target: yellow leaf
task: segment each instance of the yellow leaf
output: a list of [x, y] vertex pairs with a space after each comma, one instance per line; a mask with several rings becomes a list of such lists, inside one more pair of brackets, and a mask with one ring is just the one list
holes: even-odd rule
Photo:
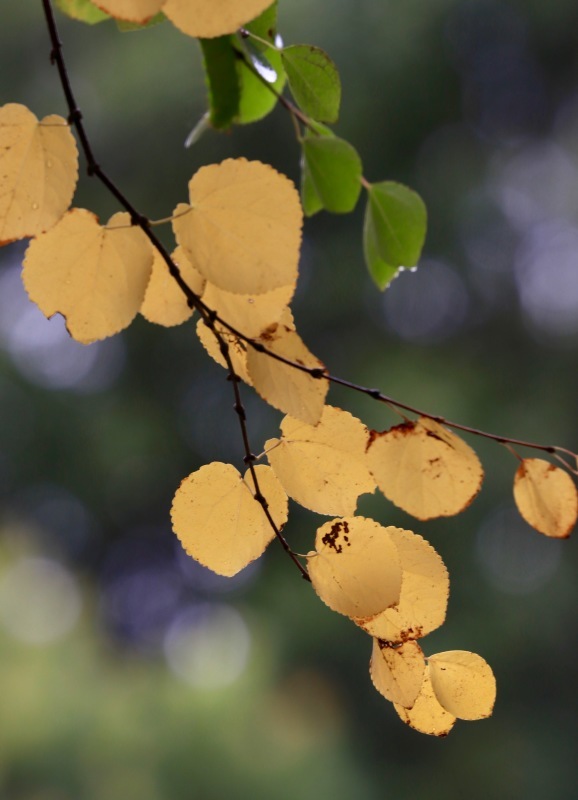
[[437, 700], [444, 709], [457, 718], [467, 720], [474, 720], [489, 717], [492, 712], [496, 695], [496, 682], [491, 668], [481, 656], [467, 651], [448, 651], [433, 655], [428, 658], [430, 680]]
[[415, 422], [406, 422], [382, 433], [371, 432], [367, 451], [369, 467], [380, 489], [386, 497], [399, 507], [421, 520], [458, 514], [470, 504], [480, 489], [483, 477], [483, 470], [475, 452], [459, 437], [430, 418], [422, 417]]
[[429, 676], [429, 667], [426, 666], [422, 686], [413, 706], [409, 709], [394, 702], [394, 708], [402, 720], [411, 727], [420, 732], [440, 737], [447, 736], [455, 723], [456, 718], [442, 707], [435, 696]]
[[70, 205], [78, 179], [78, 155], [76, 143], [66, 120], [56, 115], [45, 117], [40, 123], [32, 112], [23, 105], [9, 104], [0, 108], [0, 244], [25, 237], [34, 236], [52, 227], [62, 216]]
[[[219, 574], [227, 576], [233, 576], [261, 555], [275, 536], [262, 507], [254, 498], [254, 487], [249, 469], [242, 478], [233, 465], [217, 462], [204, 466], [184, 479], [175, 495], [171, 510], [173, 529], [187, 553], [200, 563]], [[255, 466], [259, 488], [269, 504], [269, 510], [277, 526], [281, 528], [287, 520], [287, 496], [270, 468], [264, 465]]]
[[371, 616], [398, 602], [401, 583], [401, 571], [397, 550], [386, 529], [373, 520], [361, 517], [349, 517], [329, 521], [319, 528], [316, 535], [316, 551], [308, 553], [308, 568], [313, 587], [322, 600], [333, 610], [350, 617]]
[[523, 459], [516, 473], [514, 481], [514, 498], [521, 515], [530, 525], [540, 532], [550, 537], [565, 538], [569, 536], [578, 516], [578, 495], [573, 480], [565, 471], [545, 460], [533, 458]]
[[295, 284], [279, 288], [263, 294], [250, 295], [227, 292], [207, 282], [202, 299], [211, 310], [216, 311], [217, 315], [246, 336], [252, 338], [257, 338], [266, 329], [279, 321], [285, 308], [291, 300], [295, 290]]
[[142, 23], [146, 22], [153, 17], [161, 10], [164, 0], [93, 0], [94, 4], [107, 13], [117, 19], [138, 23]]
[[361, 421], [347, 412], [330, 406], [325, 406], [319, 423], [313, 426], [286, 416], [281, 424], [282, 438], [269, 440], [265, 444], [268, 460], [289, 496], [306, 508], [319, 513], [344, 516], [354, 514], [359, 495], [375, 490], [375, 483], [366, 466], [365, 449], [367, 430]]
[[296, 283], [301, 238], [302, 212], [298, 193], [292, 182], [268, 165], [239, 158], [203, 167], [194, 175], [189, 184], [191, 211], [187, 214], [179, 214], [172, 220], [175, 236], [199, 271], [211, 283], [228, 292], [253, 295], [292, 285]]
[[[247, 354], [246, 345], [236, 337], [217, 323], [216, 328], [222, 336], [229, 346], [229, 352], [235, 373], [247, 384], [251, 386], [251, 380], [247, 372]], [[217, 339], [210, 329], [202, 320], [198, 320], [196, 328], [197, 334], [202, 345], [213, 360], [225, 369], [229, 368], [220, 348]]]
[[166, 0], [162, 10], [173, 23], [177, 27], [187, 35], [198, 38], [211, 38], [225, 34], [232, 34], [240, 27], [255, 18], [271, 4], [271, 0], [222, 0], [210, 2], [206, 0]]
[[[286, 364], [268, 355], [248, 346], [247, 355], [247, 370], [252, 383], [259, 395], [273, 407], [293, 417], [314, 426], [321, 417], [328, 388], [327, 382], [322, 378], [313, 378], [309, 373]], [[295, 330], [281, 323], [273, 326], [259, 339], [270, 352], [311, 369], [324, 369], [323, 364], [308, 350]]]
[[392, 647], [374, 638], [372, 654], [370, 662], [370, 677], [376, 689], [387, 699], [405, 708], [411, 708], [414, 704], [421, 688], [425, 669], [425, 659], [419, 644], [415, 641], [409, 641], [396, 647]]
[[402, 579], [399, 603], [395, 606], [368, 620], [357, 620], [358, 624], [371, 635], [382, 640], [395, 643], [420, 638], [439, 627], [445, 620], [449, 590], [449, 578], [447, 570], [441, 558], [435, 549], [420, 536], [410, 531], [388, 526], [386, 529], [397, 548], [402, 571]]
[[100, 226], [94, 214], [82, 209], [72, 209], [54, 227], [31, 242], [27, 250], [24, 262], [23, 281], [31, 300], [36, 303], [47, 317], [60, 312], [65, 318], [68, 331], [78, 342], [87, 343], [110, 336], [127, 327], [136, 315], [142, 303], [149, 278], [153, 259], [153, 250], [143, 231], [130, 225], [129, 213], [117, 213], [110, 219], [107, 227]]
[[[168, 267], [161, 255], [155, 249], [151, 275], [140, 312], [148, 321], [168, 327], [178, 325], [190, 318], [194, 311], [188, 305], [185, 295], [169, 272]], [[204, 280], [188, 259], [182, 248], [178, 247], [172, 255], [172, 259], [179, 269], [182, 277], [193, 292], [200, 297], [204, 286]]]

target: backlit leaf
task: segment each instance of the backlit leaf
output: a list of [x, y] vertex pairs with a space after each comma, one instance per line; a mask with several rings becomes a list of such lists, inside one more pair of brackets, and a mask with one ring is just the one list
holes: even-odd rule
[[391, 647], [375, 638], [370, 663], [370, 677], [376, 689], [387, 699], [405, 708], [411, 708], [415, 703], [421, 688], [426, 665], [424, 655], [418, 643], [414, 641], [410, 641], [395, 647]]
[[[173, 528], [187, 553], [200, 563], [219, 574], [227, 576], [233, 576], [261, 555], [275, 535], [260, 504], [254, 497], [255, 489], [249, 469], [243, 478], [233, 465], [217, 462], [204, 466], [184, 479], [174, 497], [171, 512]], [[269, 466], [259, 465], [255, 468], [260, 489], [269, 504], [269, 510], [277, 526], [281, 529], [287, 520], [287, 497]]]
[[396, 547], [386, 529], [373, 520], [361, 517], [347, 517], [326, 522], [316, 533], [315, 551], [308, 554], [308, 569], [314, 589], [323, 601], [333, 610], [350, 617], [371, 616], [398, 602], [401, 585], [401, 569]]
[[277, 288], [294, 284], [296, 280], [301, 238], [302, 212], [298, 194], [290, 180], [265, 164], [240, 158], [201, 168], [189, 182], [191, 212], [172, 219], [175, 236], [199, 271], [211, 283], [226, 291], [244, 294], [261, 294]]
[[482, 657], [474, 653], [456, 650], [439, 653], [428, 657], [430, 679], [434, 693], [441, 706], [451, 714], [459, 719], [472, 720], [489, 717], [492, 712], [496, 695], [496, 682], [491, 668]]
[[52, 228], [32, 241], [27, 249], [24, 261], [23, 282], [30, 297], [47, 317], [60, 312], [65, 318], [68, 331], [78, 342], [87, 343], [110, 336], [127, 327], [140, 309], [149, 279], [153, 260], [153, 250], [143, 231], [130, 225], [130, 217], [126, 212], [115, 214], [109, 221], [107, 227], [101, 226], [93, 213], [82, 209], [72, 209]]
[[[321, 416], [328, 389], [327, 381], [322, 378], [313, 378], [309, 373], [286, 364], [264, 353], [259, 352], [252, 347], [248, 347], [247, 356], [247, 369], [253, 386], [260, 396], [269, 404], [282, 412], [311, 425], [316, 425]], [[269, 352], [311, 369], [324, 369], [323, 365], [306, 347], [294, 329], [280, 322], [262, 334], [260, 340]]]
[[[229, 346], [229, 353], [235, 373], [240, 378], [249, 385], [251, 385], [251, 379], [247, 372], [247, 346], [241, 341], [222, 326], [217, 323], [215, 327]], [[200, 341], [207, 352], [216, 363], [226, 369], [228, 368], [227, 362], [222, 353], [217, 339], [208, 326], [207, 326], [202, 319], [197, 322], [196, 331]]]
[[78, 154], [75, 140], [65, 119], [56, 115], [47, 116], [40, 122], [30, 110], [20, 104], [8, 104], [0, 108], [0, 244], [25, 237], [36, 235], [52, 227], [67, 210], [72, 200], [78, 177]]
[[304, 112], [315, 120], [332, 123], [337, 121], [341, 97], [341, 85], [338, 71], [335, 65], [328, 55], [318, 47], [307, 45], [293, 45], [283, 48], [281, 55], [291, 91], [296, 102]]
[[295, 290], [295, 284], [279, 288], [263, 294], [250, 295], [227, 292], [207, 282], [203, 295], [203, 300], [209, 308], [213, 310], [233, 327], [247, 336], [255, 339], [267, 328], [279, 321], [285, 308], [291, 300]]
[[569, 536], [576, 522], [578, 514], [578, 496], [574, 482], [567, 472], [545, 460], [534, 458], [523, 459], [516, 473], [514, 481], [514, 498], [521, 515], [535, 529], [549, 537], [564, 538]]
[[94, 4], [107, 13], [116, 19], [139, 23], [146, 22], [157, 14], [161, 10], [164, 0], [94, 0]]
[[370, 469], [376, 480], [378, 487], [388, 499], [407, 512], [421, 520], [458, 514], [470, 504], [480, 489], [483, 477], [482, 467], [474, 451], [458, 436], [430, 418], [422, 417], [415, 422], [406, 422], [382, 433], [371, 432], [367, 454]]
[[423, 682], [419, 693], [412, 707], [408, 709], [394, 702], [394, 707], [400, 718], [411, 727], [420, 732], [440, 737], [448, 735], [455, 723], [456, 717], [451, 714], [440, 705], [434, 693], [429, 676], [429, 666], [426, 666]]
[[[186, 296], [170, 274], [166, 263], [159, 253], [155, 250], [151, 274], [140, 312], [148, 321], [168, 327], [178, 325], [190, 318], [194, 310], [188, 306]], [[172, 259], [178, 267], [182, 277], [193, 292], [199, 296], [203, 293], [205, 281], [188, 259], [183, 249], [178, 247], [172, 255]]]
[[386, 528], [397, 548], [402, 571], [402, 581], [399, 603], [371, 619], [357, 621], [360, 626], [374, 637], [394, 643], [420, 638], [439, 627], [445, 620], [449, 590], [449, 578], [447, 570], [441, 558], [435, 549], [420, 536], [410, 531], [394, 527]]
[[[302, 142], [304, 164], [303, 168], [314, 189], [316, 195], [326, 210], [336, 213], [347, 213], [353, 210], [357, 202], [361, 188], [362, 164], [357, 151], [346, 141], [337, 137], [307, 136]], [[305, 207], [305, 212], [310, 214]]]
[[306, 508], [319, 513], [344, 516], [354, 514], [359, 495], [375, 490], [375, 482], [368, 470], [365, 461], [365, 448], [367, 430], [360, 420], [343, 410], [325, 405], [320, 421], [315, 427], [287, 416], [281, 423], [282, 438], [269, 440], [265, 444], [268, 460], [289, 496]]
[[89, 24], [95, 24], [110, 18], [108, 14], [97, 8], [95, 4], [89, 0], [55, 0], [55, 5], [64, 13], [73, 19], [79, 20]]
[[207, 2], [207, 0], [165, 0], [163, 7], [164, 12], [174, 25], [187, 35], [197, 38], [209, 38], [232, 33], [259, 15], [271, 4], [271, 0], [222, 0], [218, 2]]
[[369, 271], [379, 288], [385, 289], [401, 267], [410, 268], [418, 264], [425, 239], [427, 224], [427, 213], [424, 203], [418, 195], [407, 187], [395, 182], [387, 181], [371, 185], [368, 190], [368, 200], [366, 208], [364, 224], [364, 252]]

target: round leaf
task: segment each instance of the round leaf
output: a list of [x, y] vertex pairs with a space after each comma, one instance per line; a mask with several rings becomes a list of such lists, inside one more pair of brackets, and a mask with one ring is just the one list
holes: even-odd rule
[[304, 112], [315, 120], [332, 123], [337, 121], [341, 97], [341, 85], [338, 71], [335, 65], [328, 55], [320, 48], [309, 45], [292, 45], [283, 49], [281, 54], [290, 89], [296, 102]]
[[[148, 321], [168, 327], [178, 325], [190, 318], [194, 311], [188, 305], [184, 294], [169, 272], [167, 265], [159, 253], [155, 249], [151, 275], [140, 312]], [[204, 280], [185, 255], [183, 249], [178, 247], [172, 255], [172, 259], [179, 268], [181, 275], [191, 290], [199, 296], [203, 293]]]
[[492, 712], [496, 695], [496, 682], [491, 668], [481, 656], [467, 651], [448, 651], [433, 655], [428, 658], [430, 680], [436, 697], [442, 707], [451, 714], [459, 719], [472, 720], [489, 717]]
[[176, 27], [189, 36], [197, 38], [208, 38], [233, 33], [260, 14], [271, 4], [271, 0], [222, 0], [218, 2], [207, 2], [207, 0], [164, 0], [163, 11]]
[[413, 706], [409, 709], [394, 702], [394, 707], [400, 718], [413, 729], [426, 734], [442, 737], [448, 735], [456, 721], [456, 717], [451, 714], [440, 705], [434, 693], [429, 676], [429, 667], [426, 666], [422, 686]]
[[302, 141], [304, 168], [317, 196], [326, 210], [336, 213], [347, 213], [353, 210], [357, 202], [361, 188], [362, 164], [357, 151], [346, 141], [336, 137], [308, 136]]
[[567, 472], [545, 460], [532, 458], [522, 460], [514, 478], [514, 498], [521, 515], [535, 529], [548, 536], [558, 538], [565, 538], [569, 536], [576, 522], [578, 514], [578, 495], [574, 482]]
[[374, 638], [372, 654], [370, 662], [370, 677], [376, 689], [387, 699], [405, 708], [411, 708], [414, 704], [421, 688], [425, 669], [425, 660], [422, 650], [416, 641], [409, 641], [399, 646], [392, 647]]

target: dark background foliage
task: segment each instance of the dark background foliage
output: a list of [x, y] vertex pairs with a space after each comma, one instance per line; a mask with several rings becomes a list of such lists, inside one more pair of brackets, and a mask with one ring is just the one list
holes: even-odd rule
[[[241, 461], [242, 453], [230, 389], [221, 370], [204, 356], [190, 324], [168, 331], [139, 320], [117, 338], [85, 348], [69, 340], [59, 319], [47, 323], [24, 296], [19, 280], [22, 243], [0, 252], [0, 677], [2, 698], [0, 793], [11, 800], [250, 798], [486, 798], [567, 799], [576, 787], [577, 556], [574, 542], [546, 541], [517, 518], [510, 489], [516, 460], [498, 445], [472, 439], [488, 471], [484, 490], [467, 512], [454, 519], [418, 524], [378, 496], [362, 498], [359, 512], [430, 537], [450, 568], [452, 589], [447, 623], [424, 642], [426, 652], [466, 648], [481, 653], [495, 668], [500, 692], [490, 721], [458, 724], [447, 740], [425, 738], [405, 727], [368, 681], [369, 638], [320, 603], [275, 545], [258, 564], [233, 580], [218, 579], [183, 556], [170, 529], [168, 511], [174, 490], [184, 476], [209, 460]], [[335, 59], [343, 80], [343, 107], [337, 132], [358, 147], [368, 180], [396, 179], [420, 191], [429, 209], [430, 227], [421, 268], [401, 275], [383, 296], [372, 285], [363, 268], [360, 239], [362, 205], [348, 218], [320, 215], [306, 222], [296, 319], [307, 344], [334, 372], [456, 421], [513, 436], [577, 448], [578, 244], [578, 10], [571, 0], [418, 0], [371, 2], [281, 1], [281, 31], [286, 42], [317, 43]], [[298, 148], [282, 108], [262, 123], [221, 135], [209, 133], [189, 151], [181, 144], [206, 107], [198, 46], [167, 25], [134, 34], [119, 34], [112, 22], [91, 28], [61, 18], [62, 35], [72, 80], [98, 160], [145, 215], [160, 219], [187, 196], [186, 183], [199, 166], [231, 156], [258, 157], [298, 180]], [[23, 102], [40, 115], [65, 112], [39, 2], [12, 3], [0, 11], [0, 103]], [[371, 400], [332, 389], [330, 398], [381, 430], [398, 419]], [[279, 416], [246, 391], [244, 396], [255, 449], [277, 430]], [[118, 209], [102, 187], [83, 177], [75, 202], [104, 216]], [[319, 518], [294, 508], [286, 534], [297, 550], [308, 550]]]

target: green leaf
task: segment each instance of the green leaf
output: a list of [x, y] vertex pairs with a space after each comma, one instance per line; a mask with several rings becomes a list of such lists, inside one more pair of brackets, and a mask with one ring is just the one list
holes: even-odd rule
[[269, 48], [256, 39], [249, 38], [242, 43], [237, 43], [237, 49], [250, 59], [255, 69], [265, 76], [269, 73], [277, 75], [271, 83], [272, 91], [247, 65], [242, 58], [237, 60], [237, 69], [240, 86], [240, 97], [239, 110], [236, 122], [245, 124], [260, 120], [273, 110], [277, 102], [276, 93], [281, 93], [286, 81], [286, 77], [280, 52], [277, 48], [275, 42], [277, 34], [277, 0], [254, 20], [246, 25], [245, 29], [271, 44]]
[[101, 22], [110, 18], [110, 16], [98, 8], [89, 0], [55, 0], [56, 5], [63, 13], [72, 18], [90, 24], [95, 24]]
[[357, 202], [361, 188], [362, 164], [357, 151], [345, 140], [335, 137], [308, 136], [302, 141], [303, 155], [303, 168], [314, 189], [317, 196], [325, 209], [335, 213], [347, 213], [353, 210]]
[[293, 45], [283, 49], [281, 53], [291, 91], [296, 102], [304, 113], [316, 120], [327, 122], [335, 122], [338, 118], [341, 95], [341, 87], [339, 75], [336, 66], [326, 53], [318, 47], [307, 45]]
[[425, 206], [419, 195], [401, 184], [387, 181], [371, 185], [368, 190], [368, 201], [365, 214], [363, 239], [365, 259], [370, 273], [379, 289], [385, 289], [401, 268], [407, 268], [415, 266], [419, 260], [425, 239], [427, 224], [427, 214]]
[[204, 66], [209, 98], [209, 116], [210, 124], [216, 129], [226, 129], [232, 125], [238, 113], [241, 93], [236, 63], [237, 57], [233, 42], [233, 36], [227, 35], [208, 39], [200, 39], [204, 62]]
[[308, 167], [303, 154], [301, 161], [301, 188], [300, 192], [302, 205], [305, 216], [310, 217], [324, 208], [323, 203], [316, 190]]
[[166, 20], [166, 16], [161, 12], [158, 13], [146, 22], [142, 23], [131, 22], [124, 20], [116, 20], [118, 29], [122, 32], [128, 32], [142, 30], [159, 24]]

